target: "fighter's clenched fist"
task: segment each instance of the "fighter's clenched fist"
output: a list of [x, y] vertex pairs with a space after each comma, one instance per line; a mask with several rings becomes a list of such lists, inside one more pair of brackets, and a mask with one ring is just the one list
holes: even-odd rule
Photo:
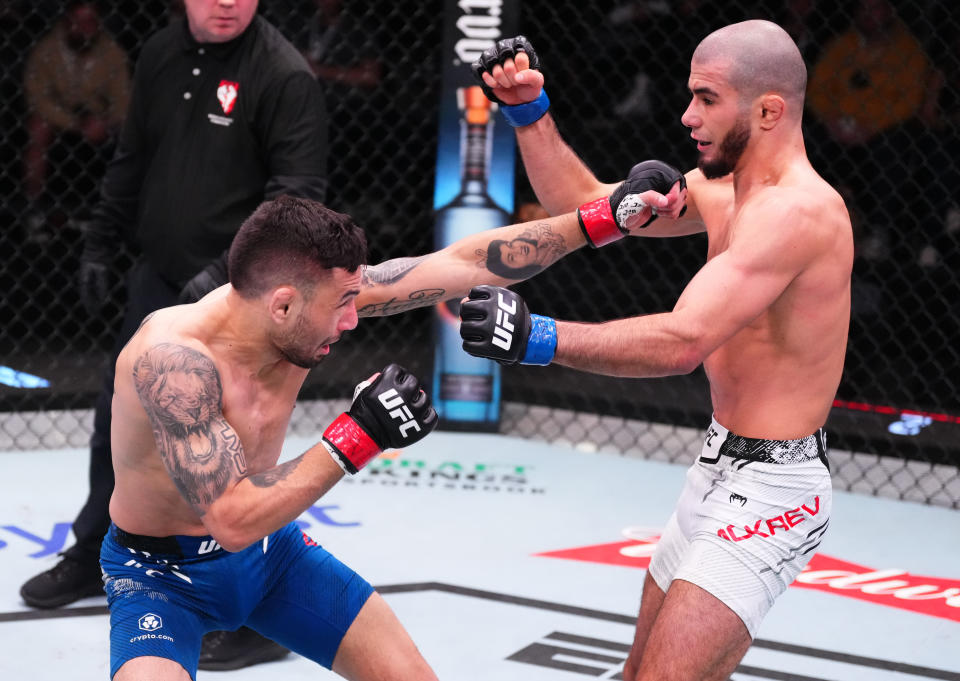
[[336, 419], [323, 433], [323, 442], [348, 473], [354, 474], [382, 450], [410, 445], [422, 439], [437, 425], [437, 415], [428, 396], [421, 388], [417, 378], [398, 365], [390, 364], [383, 371], [357, 386], [351, 408]]
[[686, 209], [686, 181], [684, 175], [674, 167], [658, 160], [649, 160], [634, 165], [625, 181], [610, 195], [581, 205], [577, 212], [580, 227], [589, 245], [596, 248], [618, 240], [632, 231], [645, 228], [660, 215], [674, 219], [682, 216]]
[[557, 338], [555, 321], [551, 318], [538, 315], [531, 315], [522, 297], [508, 289], [487, 285], [481, 285], [473, 288], [461, 305], [460, 311], [461, 319], [460, 334], [463, 340], [462, 347], [468, 354], [493, 359], [502, 364], [509, 365], [520, 363], [545, 365], [550, 363], [556, 350]]
[[543, 116], [549, 108], [549, 100], [543, 88], [544, 78], [541, 72], [539, 59], [533, 47], [525, 37], [521, 35], [498, 41], [494, 46], [485, 50], [472, 66], [473, 71], [488, 98], [499, 104], [506, 120], [516, 128], [531, 124]]

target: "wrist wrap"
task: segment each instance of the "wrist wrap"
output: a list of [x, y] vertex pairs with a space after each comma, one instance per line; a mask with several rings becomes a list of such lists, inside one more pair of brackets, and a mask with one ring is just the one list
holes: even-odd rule
[[604, 197], [582, 205], [577, 212], [580, 227], [589, 245], [595, 249], [618, 240], [625, 236], [624, 232], [620, 230], [612, 213], [612, 209], [608, 198]]
[[531, 327], [524, 356], [521, 362], [522, 364], [545, 365], [550, 364], [555, 354], [557, 343], [556, 323], [554, 319], [545, 316], [530, 314]]
[[500, 110], [508, 124], [514, 127], [523, 127], [531, 124], [542, 118], [549, 109], [550, 101], [544, 89], [541, 92], [537, 99], [523, 104], [515, 105], [501, 105]]
[[350, 474], [355, 474], [373, 458], [381, 452], [381, 448], [359, 425], [356, 421], [344, 412], [324, 431], [323, 440], [330, 445], [339, 458], [343, 468]]

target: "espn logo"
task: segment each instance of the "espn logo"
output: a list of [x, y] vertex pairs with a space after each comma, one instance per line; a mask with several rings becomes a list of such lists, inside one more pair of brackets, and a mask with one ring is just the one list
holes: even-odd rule
[[494, 329], [494, 335], [491, 340], [492, 343], [508, 352], [512, 345], [514, 325], [511, 319], [516, 313], [517, 302], [514, 298], [508, 306], [505, 301], [502, 293], [498, 291], [498, 306], [496, 319]]
[[399, 428], [401, 434], [405, 439], [407, 436], [407, 430], [413, 429], [419, 432], [421, 429], [418, 422], [414, 418], [408, 406], [406, 406], [403, 399], [393, 387], [378, 396], [379, 400], [385, 409], [387, 409], [390, 417], [401, 421]]

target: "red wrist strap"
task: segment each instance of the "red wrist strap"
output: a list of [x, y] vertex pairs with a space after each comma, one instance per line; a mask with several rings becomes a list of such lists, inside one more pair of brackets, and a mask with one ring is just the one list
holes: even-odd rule
[[369, 461], [380, 453], [381, 449], [373, 439], [358, 425], [356, 421], [344, 412], [323, 432], [323, 439], [329, 443], [335, 450], [348, 472], [354, 474], [364, 467]]
[[584, 204], [578, 210], [578, 216], [580, 227], [589, 244], [596, 249], [622, 238], [624, 234], [616, 224], [608, 198], [604, 197]]

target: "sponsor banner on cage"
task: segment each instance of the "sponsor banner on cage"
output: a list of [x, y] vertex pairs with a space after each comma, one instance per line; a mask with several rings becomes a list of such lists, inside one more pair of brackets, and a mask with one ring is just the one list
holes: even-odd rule
[[[867, 567], [819, 553], [811, 560], [791, 586], [812, 589], [837, 595], [866, 601], [876, 604], [960, 622], [960, 579], [954, 579], [917, 575], [898, 567]], [[608, 543], [571, 548], [534, 554], [539, 556], [647, 569], [659, 536], [656, 532], [627, 528], [623, 533], [631, 539]]]
[[[437, 154], [434, 194], [435, 223], [434, 246], [441, 249], [471, 234], [511, 223], [514, 199], [515, 140], [512, 128], [504, 123], [496, 106], [483, 93], [472, 73], [471, 63], [500, 39], [516, 34], [519, 0], [486, 0], [482, 2], [447, 0], [444, 4], [444, 27], [441, 98], [438, 109]], [[435, 348], [432, 396], [442, 427], [460, 430], [496, 431], [500, 421], [501, 366], [490, 360], [472, 356], [462, 351], [459, 333], [459, 300], [442, 301], [437, 307], [434, 323]]]
[[344, 479], [341, 484], [354, 485], [372, 485], [405, 488], [459, 490], [474, 492], [532, 495], [544, 495], [547, 487], [537, 477], [533, 466], [522, 463], [464, 458], [446, 458], [439, 460], [412, 457], [401, 451], [384, 453], [372, 461], [359, 476]]

